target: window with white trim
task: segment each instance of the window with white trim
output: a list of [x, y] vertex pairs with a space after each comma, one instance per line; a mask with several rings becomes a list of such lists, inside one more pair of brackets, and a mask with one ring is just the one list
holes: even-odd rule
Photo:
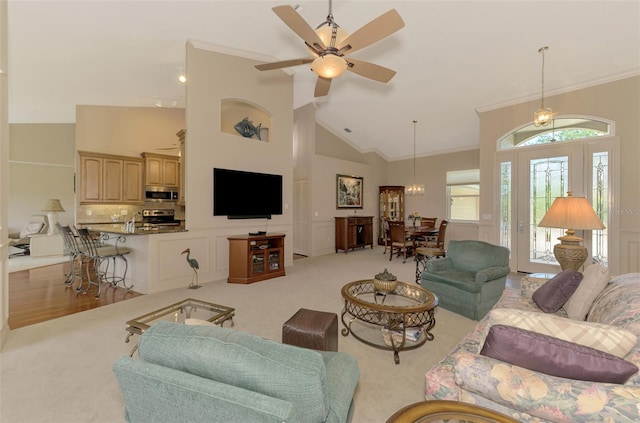
[[479, 202], [480, 196], [479, 169], [467, 169], [469, 170], [449, 171], [446, 176], [447, 180], [447, 201], [448, 205], [447, 218], [449, 220], [456, 221], [479, 222]]

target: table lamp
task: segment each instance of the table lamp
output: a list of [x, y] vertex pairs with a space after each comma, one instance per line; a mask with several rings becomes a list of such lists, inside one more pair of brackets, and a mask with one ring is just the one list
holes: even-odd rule
[[65, 210], [61, 204], [59, 199], [49, 199], [44, 206], [41, 211], [47, 212], [48, 222], [49, 226], [47, 235], [53, 235], [58, 233], [57, 225], [58, 219], [58, 212], [64, 212]]
[[587, 230], [604, 229], [605, 227], [601, 220], [599, 219], [589, 201], [584, 197], [573, 197], [572, 192], [569, 191], [567, 197], [557, 197], [547, 212], [538, 225], [540, 227], [561, 228], [566, 230], [565, 236], [559, 237], [561, 243], [554, 246], [554, 254], [562, 269], [563, 270], [571, 269], [577, 271], [582, 266], [588, 255], [587, 248], [580, 244], [583, 239], [575, 235], [574, 229], [583, 230]]

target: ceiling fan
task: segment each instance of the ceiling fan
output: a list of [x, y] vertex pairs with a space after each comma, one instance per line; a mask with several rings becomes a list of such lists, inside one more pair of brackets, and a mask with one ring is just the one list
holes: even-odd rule
[[329, 0], [329, 13], [325, 21], [317, 26], [315, 30], [289, 5], [277, 6], [272, 9], [280, 19], [302, 39], [310, 51], [313, 57], [295, 59], [262, 64], [254, 66], [261, 71], [283, 68], [311, 63], [311, 70], [318, 75], [314, 95], [316, 97], [326, 96], [329, 92], [332, 79], [340, 75], [346, 70], [367, 78], [381, 82], [388, 82], [397, 73], [393, 70], [368, 62], [344, 57], [377, 42], [404, 27], [404, 22], [396, 10], [392, 9], [373, 20], [350, 35], [334, 22], [332, 11], [332, 1]]
[[181, 149], [182, 151], [181, 144], [179, 144], [173, 143], [171, 147], [159, 147], [155, 149], [158, 151], [178, 151], [178, 156], [181, 156]]

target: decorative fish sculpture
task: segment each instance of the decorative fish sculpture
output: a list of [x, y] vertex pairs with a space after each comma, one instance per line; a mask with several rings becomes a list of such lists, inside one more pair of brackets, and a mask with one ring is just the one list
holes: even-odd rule
[[250, 138], [255, 135], [257, 139], [261, 140], [260, 135], [261, 123], [256, 126], [255, 127], [252, 122], [246, 116], [242, 121], [238, 122], [234, 127], [238, 133], [244, 137]]

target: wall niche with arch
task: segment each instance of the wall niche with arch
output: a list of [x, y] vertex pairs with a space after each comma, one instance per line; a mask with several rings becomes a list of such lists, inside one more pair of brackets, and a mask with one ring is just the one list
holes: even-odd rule
[[269, 142], [269, 129], [271, 125], [271, 114], [265, 109], [255, 104], [243, 100], [227, 98], [221, 100], [221, 132], [233, 135], [247, 139], [251, 139], [263, 142]]

